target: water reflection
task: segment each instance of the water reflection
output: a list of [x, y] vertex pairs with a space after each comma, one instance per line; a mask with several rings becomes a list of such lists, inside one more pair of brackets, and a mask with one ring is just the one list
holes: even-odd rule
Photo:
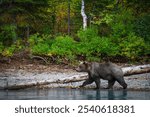
[[[114, 99], [123, 99], [123, 100], [126, 100], [127, 99], [127, 90], [121, 90], [121, 91], [117, 91], [117, 92], [113, 90], [108, 90], [108, 100], [114, 100]], [[115, 94], [115, 92], [117, 93]], [[116, 95], [117, 94], [117, 95]]]
[[24, 100], [22, 99], [29, 100], [65, 100], [149, 100], [150, 98], [150, 91], [129, 91], [121, 89], [122, 90], [108, 90], [104, 89], [102, 90], [84, 89], [70, 89], [58, 88], [56, 89], [35, 89], [17, 90], [12, 90], [8, 91], [0, 90], [0, 99], [12, 100]]
[[114, 90], [80, 90], [80, 95], [85, 96], [86, 99], [89, 100], [93, 100], [91, 99], [98, 100], [113, 100], [117, 99], [121, 100], [121, 99], [125, 100], [128, 99], [127, 96], [127, 90], [122, 90], [118, 91]]

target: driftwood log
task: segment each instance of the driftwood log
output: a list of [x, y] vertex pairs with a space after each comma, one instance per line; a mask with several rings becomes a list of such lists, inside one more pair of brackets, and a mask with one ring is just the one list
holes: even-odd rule
[[146, 65], [135, 66], [122, 68], [124, 75], [125, 76], [127, 76], [136, 74], [149, 73], [150, 71], [150, 64]]

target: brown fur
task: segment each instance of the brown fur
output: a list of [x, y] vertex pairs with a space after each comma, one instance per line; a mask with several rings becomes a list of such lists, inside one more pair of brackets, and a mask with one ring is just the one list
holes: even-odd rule
[[115, 64], [111, 63], [112, 62], [102, 63], [95, 63], [97, 62], [90, 63], [84, 62], [80, 64], [76, 70], [79, 72], [87, 72], [89, 77], [80, 87], [82, 87], [92, 83], [95, 82], [97, 87], [95, 88], [100, 89], [100, 79], [108, 80], [108, 87], [106, 88], [113, 88], [113, 86], [116, 80], [125, 90], [127, 88], [127, 84], [126, 84], [124, 79], [123, 76], [123, 72], [121, 68]]

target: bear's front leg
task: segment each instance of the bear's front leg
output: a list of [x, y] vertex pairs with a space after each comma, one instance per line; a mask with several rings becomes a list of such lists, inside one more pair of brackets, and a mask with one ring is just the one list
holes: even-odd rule
[[99, 78], [97, 78], [95, 79], [96, 89], [100, 89], [100, 83], [101, 83]]
[[81, 86], [78, 87], [83, 87], [89, 84], [93, 83], [94, 80], [89, 78], [84, 82], [83, 83]]

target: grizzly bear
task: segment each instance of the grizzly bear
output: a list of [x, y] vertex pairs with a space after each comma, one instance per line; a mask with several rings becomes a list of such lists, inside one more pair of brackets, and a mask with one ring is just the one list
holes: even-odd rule
[[83, 87], [94, 82], [95, 82], [96, 86], [96, 89], [100, 89], [100, 79], [108, 80], [108, 87], [106, 88], [111, 89], [112, 89], [114, 84], [115, 84], [115, 80], [116, 81], [125, 89], [127, 88], [127, 84], [126, 84], [123, 76], [124, 76], [123, 72], [121, 68], [115, 64], [110, 62], [102, 63], [93, 62], [91, 63], [86, 62], [82, 62], [78, 67], [76, 70], [76, 71], [81, 72], [87, 72], [88, 74], [88, 79], [79, 87]]

